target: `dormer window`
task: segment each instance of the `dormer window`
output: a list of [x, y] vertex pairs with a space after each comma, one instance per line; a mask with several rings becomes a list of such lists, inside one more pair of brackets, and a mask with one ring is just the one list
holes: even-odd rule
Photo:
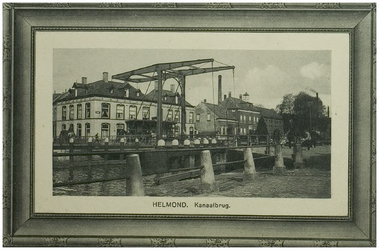
[[138, 97], [140, 96], [140, 92], [138, 91], [136, 94], [137, 98]]
[[125, 92], [125, 97], [129, 97], [129, 89], [126, 89]]
[[110, 93], [113, 94], [114, 93], [114, 89], [112, 89], [114, 88], [110, 89]]

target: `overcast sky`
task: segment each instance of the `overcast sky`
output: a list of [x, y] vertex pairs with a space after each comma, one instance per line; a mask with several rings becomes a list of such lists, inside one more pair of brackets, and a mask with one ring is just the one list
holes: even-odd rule
[[[232, 96], [236, 97], [247, 92], [250, 96], [250, 101], [254, 104], [261, 104], [267, 108], [274, 108], [281, 102], [283, 95], [290, 93], [295, 94], [304, 91], [314, 96], [316, 90], [325, 106], [330, 106], [331, 82], [331, 51], [327, 50], [228, 50], [171, 49], [54, 49], [53, 56], [53, 71], [54, 91], [61, 92], [71, 87], [75, 81], [80, 82], [83, 76], [88, 77], [88, 83], [102, 79], [102, 72], [109, 72], [109, 78], [113, 75], [158, 63], [192, 60], [210, 58], [215, 59], [214, 67], [226, 65], [235, 66], [234, 79], [232, 70], [217, 72], [213, 73], [213, 88], [212, 84], [212, 73], [186, 77], [187, 89], [187, 99], [191, 104], [196, 105], [205, 98], [209, 102], [217, 102], [217, 80], [219, 73], [223, 78], [223, 95], [232, 90]], [[145, 92], [148, 83], [132, 84]], [[166, 82], [164, 88], [169, 90], [169, 85], [176, 82], [172, 80]], [[211, 67], [210, 63], [202, 66]], [[155, 86], [151, 83], [150, 90]]]

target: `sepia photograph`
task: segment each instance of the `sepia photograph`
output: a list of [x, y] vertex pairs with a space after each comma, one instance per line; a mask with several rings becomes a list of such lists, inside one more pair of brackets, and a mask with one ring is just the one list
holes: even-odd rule
[[[89, 49], [55, 49], [53, 57], [53, 195], [94, 196], [169, 196], [182, 197], [205, 196], [298, 198], [331, 198], [330, 181], [331, 133], [331, 51], [300, 50], [250, 50], [181, 50], [173, 49], [155, 50]], [[154, 36], [159, 40], [159, 34]]]
[[375, 31], [375, 4], [199, 3], [84, 3], [21, 4], [9, 3], [3, 5], [4, 23], [4, 158], [3, 162], [4, 246], [57, 246], [61, 247], [138, 246], [194, 246], [198, 247], [243, 246], [376, 246], [375, 127]]

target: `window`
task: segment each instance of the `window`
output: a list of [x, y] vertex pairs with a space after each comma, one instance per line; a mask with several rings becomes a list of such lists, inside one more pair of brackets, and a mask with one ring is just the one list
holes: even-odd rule
[[129, 89], [126, 89], [125, 92], [125, 97], [129, 97]]
[[196, 114], [196, 121], [199, 122], [200, 122], [200, 114]]
[[140, 91], [137, 91], [136, 94], [137, 97], [141, 96], [140, 95]]
[[62, 131], [65, 130], [66, 130], [66, 124], [62, 124]]
[[82, 119], [82, 104], [78, 104], [77, 107], [77, 119]]
[[149, 120], [150, 116], [150, 108], [148, 107], [143, 107], [142, 112], [142, 116], [143, 120]]
[[101, 137], [104, 138], [109, 137], [110, 125], [107, 123], [102, 123], [101, 126]]
[[240, 115], [240, 120], [241, 124], [243, 121], [243, 117], [244, 116]]
[[90, 103], [86, 103], [85, 106], [85, 118], [90, 118], [91, 117], [90, 113], [91, 115], [91, 104]]
[[173, 117], [173, 110], [169, 109], [167, 115], [167, 121], [172, 121]]
[[116, 119], [124, 119], [124, 115], [125, 107], [126, 106], [118, 104], [116, 107]]
[[180, 111], [179, 110], [175, 110], [175, 114], [174, 119], [175, 122], [179, 122], [180, 120], [179, 121]]
[[251, 116], [249, 116], [249, 122], [251, 122]]
[[72, 120], [74, 119], [74, 105], [70, 105], [69, 108], [69, 119]]
[[244, 117], [244, 122], [246, 122], [246, 114]]
[[207, 115], [207, 121], [211, 121], [211, 114], [209, 112]]
[[193, 123], [194, 121], [194, 114], [195, 113], [191, 112], [189, 114], [189, 123]]
[[66, 106], [62, 106], [62, 120], [66, 120]]
[[82, 136], [82, 127], [80, 123], [78, 123], [77, 126], [77, 136], [80, 137]]
[[226, 133], [226, 128], [224, 127], [222, 127], [222, 134], [225, 135]]
[[135, 106], [130, 106], [129, 109], [129, 119], [131, 120], [135, 120], [136, 118], [137, 107]]
[[57, 109], [58, 108], [54, 107], [53, 112], [53, 121], [56, 121], [57, 115]]
[[87, 123], [85, 125], [85, 135], [86, 137], [90, 136], [90, 125], [91, 124]]
[[117, 135], [124, 135], [125, 133], [125, 124], [119, 123], [117, 125], [116, 123]]
[[110, 104], [108, 103], [102, 103], [101, 108], [102, 106], [101, 117], [102, 118], [110, 118], [109, 114]]
[[72, 124], [69, 125], [69, 130], [70, 132], [74, 132], [74, 125]]

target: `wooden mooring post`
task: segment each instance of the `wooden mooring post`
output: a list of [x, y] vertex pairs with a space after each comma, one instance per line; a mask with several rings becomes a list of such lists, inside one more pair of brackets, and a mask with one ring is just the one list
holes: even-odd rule
[[74, 150], [74, 138], [70, 138], [69, 141], [69, 154], [70, 152], [69, 161], [69, 181], [72, 181], [74, 178], [74, 154], [73, 156]]
[[282, 151], [282, 146], [279, 144], [275, 146], [275, 164], [273, 168], [273, 174], [284, 174], [286, 169], [285, 165], [284, 164], [283, 156]]
[[143, 182], [142, 176], [142, 172], [139, 155], [137, 154], [131, 154], [126, 157], [126, 164], [125, 168], [126, 178], [126, 195], [131, 196], [143, 196], [145, 195]]
[[254, 161], [253, 156], [251, 149], [252, 148], [245, 148], [244, 151], [244, 161], [245, 159], [244, 168], [243, 177], [244, 181], [253, 180], [255, 179], [258, 174], [257, 174]]
[[206, 150], [202, 151], [200, 156], [201, 160], [200, 183], [201, 181], [200, 188], [201, 192], [204, 193], [212, 192], [216, 192], [220, 189], [219, 188], [215, 180], [214, 172], [212, 162], [211, 153], [209, 150]]
[[[125, 144], [125, 140], [126, 139], [122, 138], [120, 140], [120, 151], [123, 152]], [[124, 155], [122, 152], [120, 155], [120, 161], [123, 161], [124, 159]]]

